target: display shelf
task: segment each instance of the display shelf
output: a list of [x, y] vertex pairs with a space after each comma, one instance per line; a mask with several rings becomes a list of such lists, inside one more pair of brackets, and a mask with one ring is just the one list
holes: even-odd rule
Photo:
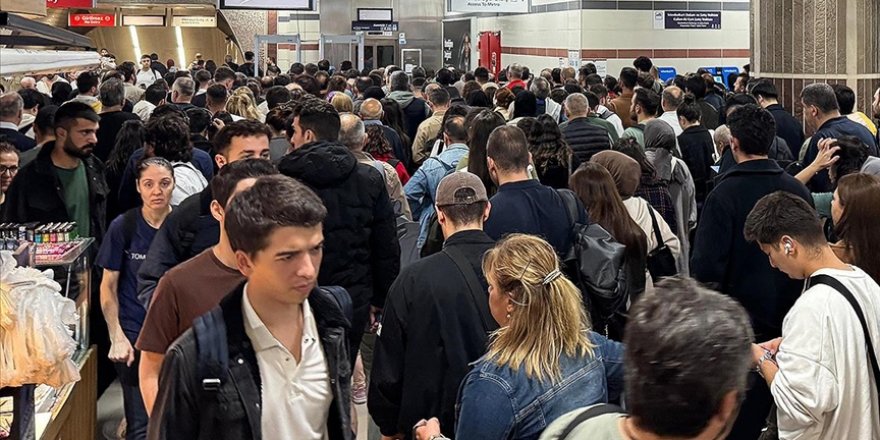
[[[35, 414], [35, 438], [43, 440], [54, 440], [64, 438], [86, 439], [95, 438], [94, 432], [96, 420], [97, 382], [97, 363], [95, 346], [76, 354], [74, 359], [80, 372], [81, 377], [80, 381], [65, 385], [53, 393], [47, 393], [42, 402], [35, 402], [35, 407], [39, 409], [48, 406], [49, 410], [41, 412], [37, 410]], [[53, 403], [46, 405], [48, 399], [54, 399]]]
[[[73, 264], [89, 247], [96, 240], [93, 238], [81, 238], [69, 243], [74, 243], [73, 247], [60, 256], [42, 254], [38, 254], [37, 250], [31, 251], [32, 265], [36, 267], [46, 267], [65, 266]], [[37, 249], [43, 244], [34, 244], [33, 246]]]

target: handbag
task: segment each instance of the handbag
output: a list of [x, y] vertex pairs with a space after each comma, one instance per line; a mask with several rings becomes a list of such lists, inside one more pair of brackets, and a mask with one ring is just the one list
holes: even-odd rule
[[666, 245], [662, 238], [654, 211], [649, 204], [648, 210], [652, 220], [652, 229], [658, 245], [655, 249], [649, 252], [647, 259], [647, 267], [655, 283], [661, 279], [667, 277], [672, 277], [678, 274], [675, 257], [670, 248]]

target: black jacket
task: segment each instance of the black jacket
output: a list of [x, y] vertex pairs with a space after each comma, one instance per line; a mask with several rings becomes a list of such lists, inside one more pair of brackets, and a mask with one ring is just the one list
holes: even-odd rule
[[608, 132], [604, 129], [596, 125], [590, 123], [587, 118], [576, 118], [568, 121], [563, 131], [563, 135], [566, 141], [573, 151], [574, 159], [571, 169], [576, 169], [579, 164], [590, 160], [593, 155], [599, 152], [611, 149], [611, 144]]
[[812, 205], [812, 198], [808, 189], [793, 177], [787, 174], [771, 159], [749, 161], [738, 164], [721, 177], [716, 187], [709, 195], [704, 206], [696, 234], [691, 262], [691, 274], [695, 279], [738, 300], [749, 313], [757, 341], [764, 341], [780, 336], [783, 318], [801, 292], [802, 282], [790, 279], [782, 272], [771, 267], [768, 258], [755, 243], [750, 243], [745, 240], [743, 232], [746, 217], [760, 198], [776, 191], [787, 191], [802, 198]]
[[4, 139], [14, 146], [21, 152], [27, 151], [36, 146], [35, 140], [28, 137], [17, 130], [6, 128], [0, 128], [0, 139], [6, 138]]
[[[262, 69], [256, 69], [254, 62], [245, 62], [238, 67], [237, 71], [244, 74], [249, 77], [255, 77], [259, 78], [262, 77], [263, 73]], [[257, 70], [257, 72], [254, 71]]]
[[719, 127], [719, 111], [711, 104], [704, 99], [700, 99], [698, 102], [701, 112], [701, 124], [707, 128], [713, 130]]
[[[67, 211], [62, 184], [54, 169], [51, 154], [55, 147], [55, 142], [51, 141], [43, 146], [34, 160], [19, 171], [8, 190], [6, 200], [2, 206], [2, 221], [19, 223], [30, 222], [38, 222], [43, 223], [72, 221]], [[106, 230], [106, 202], [109, 191], [105, 178], [104, 165], [93, 155], [83, 160], [89, 188], [89, 210], [91, 221], [90, 228], [91, 234], [99, 243]]]
[[[454, 426], [455, 403], [460, 383], [469, 370], [469, 364], [482, 356], [486, 351], [487, 333], [480, 310], [461, 271], [449, 256], [448, 251], [458, 252], [469, 262], [482, 287], [482, 305], [488, 310], [487, 285], [481, 267], [482, 255], [495, 244], [483, 231], [459, 231], [445, 242], [444, 251], [424, 258], [403, 269], [388, 295], [380, 335], [376, 340], [368, 403], [369, 412], [383, 434], [390, 436], [401, 432], [410, 438], [412, 426], [422, 418], [438, 417], [442, 426], [451, 431]], [[497, 323], [489, 317], [489, 331], [497, 329]]]
[[187, 198], [169, 214], [152, 241], [146, 258], [142, 263], [138, 272], [138, 298], [145, 307], [149, 305], [152, 295], [158, 284], [159, 280], [168, 270], [200, 253], [206, 249], [218, 243], [220, 234], [219, 223], [210, 213], [210, 204], [213, 199], [210, 184], [206, 189]]
[[682, 157], [692, 175], [695, 187], [695, 195], [698, 204], [702, 204], [708, 193], [708, 189], [712, 174], [711, 166], [714, 165], [713, 157], [714, 149], [714, 142], [711, 135], [706, 127], [702, 125], [698, 125], [687, 128], [678, 137], [678, 142]]
[[770, 112], [776, 123], [776, 132], [777, 136], [785, 140], [794, 158], [798, 158], [801, 147], [804, 142], [805, 138], [804, 132], [802, 124], [779, 104], [774, 104], [765, 108]]
[[[867, 128], [849, 119], [845, 116], [842, 116], [826, 121], [813, 135], [807, 147], [806, 153], [804, 157], [803, 164], [808, 165], [815, 159], [819, 152], [818, 144], [820, 140], [827, 138], [832, 138], [837, 139], [843, 136], [856, 136], [868, 147], [869, 155], [878, 156], [878, 147], [872, 134]], [[835, 190], [829, 178], [828, 170], [823, 170], [815, 175], [808, 184], [811, 190], [815, 192], [829, 192]]]
[[[258, 440], [262, 438], [261, 427], [261, 382], [260, 371], [252, 344], [245, 331], [242, 304], [244, 283], [221, 301], [219, 306], [224, 320], [228, 350], [228, 368], [217, 391], [203, 390], [198, 358], [198, 348], [194, 330], [187, 330], [168, 350], [160, 372], [159, 390], [149, 425], [148, 438], [152, 440], [178, 439], [199, 440]], [[350, 388], [351, 373], [346, 341], [349, 324], [333, 298], [316, 289], [309, 295], [309, 304], [312, 309], [326, 360], [333, 397], [327, 421], [328, 435], [331, 440], [350, 440], [355, 437], [350, 427]]]
[[318, 284], [343, 286], [351, 295], [355, 311], [369, 304], [380, 308], [384, 306], [386, 295], [399, 271], [399, 251], [394, 213], [385, 185], [383, 176], [370, 165], [359, 164], [347, 148], [338, 143], [321, 141], [308, 144], [284, 156], [278, 166], [281, 173], [299, 180], [314, 190], [324, 203], [329, 213], [323, 224], [325, 240], [323, 257]]

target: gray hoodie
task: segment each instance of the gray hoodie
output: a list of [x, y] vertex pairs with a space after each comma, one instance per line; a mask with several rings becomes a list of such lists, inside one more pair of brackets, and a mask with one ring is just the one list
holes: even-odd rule
[[880, 158], [869, 156], [868, 158], [859, 171], [866, 174], [877, 176], [880, 176]]
[[393, 99], [403, 108], [407, 107], [411, 103], [414, 98], [413, 93], [408, 91], [391, 91], [387, 96], [387, 98]]

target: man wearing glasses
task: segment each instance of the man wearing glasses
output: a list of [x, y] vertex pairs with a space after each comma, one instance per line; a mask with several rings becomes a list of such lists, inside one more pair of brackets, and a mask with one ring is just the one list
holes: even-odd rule
[[151, 64], [152, 61], [149, 55], [143, 55], [140, 60], [141, 69], [137, 73], [136, 85], [144, 89], [161, 77], [161, 75], [156, 70], [152, 69]]
[[18, 152], [14, 146], [7, 142], [0, 140], [0, 205], [2, 205], [5, 200], [5, 195], [7, 191], [18, 171], [19, 167], [19, 157]]

